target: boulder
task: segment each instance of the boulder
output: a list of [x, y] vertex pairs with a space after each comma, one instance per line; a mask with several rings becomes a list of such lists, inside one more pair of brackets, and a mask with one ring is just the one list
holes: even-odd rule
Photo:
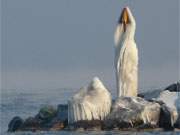
[[[57, 110], [55, 107], [49, 105], [41, 108], [38, 114], [34, 117], [30, 117], [26, 119], [21, 128], [21, 130], [28, 131], [46, 130], [60, 130], [64, 128], [65, 127], [65, 123], [67, 123], [67, 116], [64, 118], [65, 114], [62, 115], [62, 113], [65, 113], [64, 107], [65, 108], [67, 108], [67, 106], [68, 105], [59, 105]], [[67, 109], [66, 110], [66, 114], [67, 115]]]
[[174, 128], [174, 124], [177, 120], [177, 116], [178, 116], [176, 109], [170, 108], [167, 106], [165, 105], [167, 104], [163, 104], [162, 106], [161, 104], [161, 110], [159, 122], [159, 127], [164, 128], [166, 130], [173, 130]]
[[180, 129], [180, 114], [175, 124], [174, 123], [174, 127]]
[[159, 100], [164, 102], [170, 110], [174, 110], [172, 111], [171, 112], [171, 117], [174, 118], [170, 121], [173, 122], [170, 124], [174, 124], [175, 129], [176, 128], [180, 128], [180, 92], [173, 92], [169, 91], [165, 90], [167, 91], [163, 91], [160, 95], [156, 100]]
[[156, 90], [151, 90], [137, 94], [139, 95], [137, 96], [145, 99], [148, 100], [152, 100], [157, 98], [158, 96], [159, 98], [160, 93], [164, 91], [165, 90], [159, 89], [154, 89]]
[[9, 129], [7, 130], [12, 132], [17, 130], [22, 131], [30, 131], [47, 130], [55, 131], [64, 129], [68, 124], [68, 105], [64, 104], [59, 104], [61, 105], [58, 105], [57, 109], [54, 107], [49, 105], [47, 106], [42, 107], [38, 113], [35, 117], [29, 117], [24, 121], [19, 117], [15, 117], [11, 120], [9, 124]]
[[18, 130], [22, 127], [23, 123], [23, 120], [19, 117], [17, 116], [13, 118], [8, 125], [8, 132], [13, 132]]
[[160, 104], [161, 106], [161, 114], [160, 123], [159, 121], [160, 127], [166, 128], [164, 129], [169, 130], [170, 130], [174, 128], [179, 128], [180, 122], [180, 91], [179, 93], [180, 86], [179, 82], [170, 85], [163, 90], [155, 90], [143, 93], [140, 93], [139, 95], [147, 100], [156, 102]]
[[153, 102], [149, 102], [139, 97], [119, 97], [115, 102], [112, 107], [112, 111], [107, 117], [104, 123], [105, 128], [107, 129], [120, 128], [120, 129], [125, 128], [137, 128], [142, 125], [148, 125], [152, 127], [155, 127], [157, 124], [158, 126], [160, 110], [160, 105], [157, 103]]
[[153, 99], [155, 100], [164, 102], [169, 108], [172, 108], [178, 110], [180, 109], [180, 93], [178, 92], [171, 92], [167, 90], [162, 92], [161, 92], [159, 96]]
[[36, 116], [36, 118], [42, 120], [40, 121], [46, 122], [52, 120], [52, 118], [56, 117], [57, 111], [57, 109], [52, 106], [48, 105], [49, 106], [45, 106], [41, 108], [39, 112]]
[[180, 82], [179, 82], [172, 84], [166, 87], [164, 90], [169, 90], [171, 92], [180, 92]]
[[68, 105], [66, 104], [60, 104], [59, 106], [58, 104], [57, 115], [57, 119], [60, 121], [64, 122], [68, 120]]
[[98, 120], [102, 120], [109, 114], [111, 106], [111, 95], [107, 89], [99, 79], [100, 78], [95, 77], [90, 83], [87, 87], [84, 87], [79, 90], [68, 102], [68, 123], [70, 124], [74, 123], [78, 121], [83, 121]]
[[180, 129], [180, 92], [179, 93], [178, 97], [179, 95], [179, 97], [176, 101], [176, 105], [178, 114], [178, 117], [176, 122], [174, 126], [176, 128]]
[[58, 105], [58, 106], [56, 118], [55, 116], [51, 121], [51, 122], [48, 123], [48, 127], [50, 127], [51, 132], [52, 130], [55, 131], [65, 129], [63, 128], [67, 127], [68, 123], [68, 105], [64, 104], [62, 104]]
[[41, 120], [38, 119], [34, 117], [28, 117], [24, 122], [21, 128], [20, 129], [20, 130], [27, 131], [32, 131], [41, 130], [42, 126], [41, 122], [42, 124]]
[[[180, 92], [172, 92], [167, 90], [162, 92], [161, 92], [158, 98], [156, 98], [157, 101], [161, 101], [165, 103], [170, 113], [171, 117], [171, 125], [175, 125], [173, 126], [178, 127], [179, 123], [180, 111]], [[167, 118], [165, 116], [165, 118], [167, 122]]]

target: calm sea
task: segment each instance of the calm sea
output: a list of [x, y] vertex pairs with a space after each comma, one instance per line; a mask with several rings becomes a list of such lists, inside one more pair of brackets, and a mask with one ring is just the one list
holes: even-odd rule
[[15, 116], [21, 116], [22, 118], [26, 118], [29, 116], [34, 116], [39, 111], [40, 107], [41, 107], [48, 104], [56, 106], [60, 103], [66, 103], [68, 98], [72, 96], [73, 95], [75, 91], [74, 91], [70, 89], [40, 90], [23, 90], [19, 89], [21, 90], [1, 90], [1, 101], [0, 99], [1, 104], [0, 109], [1, 113], [0, 126], [1, 131], [1, 135], [87, 135], [85, 134], [92, 135], [180, 135], [180, 132], [156, 132], [158, 131], [150, 132], [132, 132], [112, 131], [114, 132], [106, 131], [86, 131], [82, 132], [78, 131], [72, 132], [68, 131], [50, 132], [26, 132], [6, 133], [9, 121]]

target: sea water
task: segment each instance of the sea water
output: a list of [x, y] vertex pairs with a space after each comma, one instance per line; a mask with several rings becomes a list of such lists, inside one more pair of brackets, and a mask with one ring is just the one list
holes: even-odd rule
[[57, 106], [58, 104], [62, 104], [67, 103], [67, 101], [76, 91], [72, 89], [62, 88], [64, 89], [60, 89], [36, 90], [22, 90], [24, 89], [1, 90], [0, 105], [0, 109], [1, 113], [0, 118], [0, 135], [87, 135], [85, 134], [92, 135], [180, 135], [180, 132], [160, 132], [156, 131], [150, 132], [137, 132], [117, 131], [66, 131], [58, 131], [54, 132], [50, 131], [32, 132], [23, 132], [9, 133], [7, 132], [8, 126], [9, 121], [15, 116], [19, 116], [23, 118], [24, 119], [30, 116], [32, 116], [36, 115], [41, 107], [45, 105], [52, 105]]

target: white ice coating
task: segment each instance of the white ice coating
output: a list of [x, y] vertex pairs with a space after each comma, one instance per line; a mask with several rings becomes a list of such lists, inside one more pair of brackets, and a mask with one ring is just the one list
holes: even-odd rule
[[161, 92], [159, 96], [156, 100], [162, 101], [170, 108], [176, 109], [176, 110], [180, 112], [180, 92], [171, 92], [167, 90], [162, 92]]
[[88, 86], [89, 87], [84, 87], [79, 90], [68, 102], [68, 123], [73, 123], [82, 120], [103, 120], [110, 111], [111, 105], [111, 95], [108, 90], [107, 90], [103, 84], [99, 79], [100, 78], [95, 77], [90, 83]]
[[172, 123], [174, 124], [178, 119], [178, 116], [180, 119], [180, 94], [179, 96], [180, 92], [171, 92], [167, 90], [166, 90], [162, 92], [161, 92], [159, 96], [156, 100], [163, 101], [166, 105], [168, 107], [172, 109], [170, 110], [174, 110], [173, 113], [173, 119]]
[[112, 111], [108, 117], [107, 119], [123, 121], [127, 121], [132, 123], [134, 122], [143, 121], [144, 124], [148, 124], [149, 123], [153, 125], [155, 125], [158, 123], [160, 111], [160, 105], [157, 103], [153, 102], [149, 102], [139, 97], [118, 97], [115, 102], [112, 106]]
[[117, 89], [118, 97], [123, 96], [137, 96], [138, 78], [138, 52], [135, 41], [134, 42], [134, 37], [136, 25], [135, 20], [129, 8], [127, 6], [126, 8], [129, 18], [129, 22], [126, 27], [127, 27], [125, 32], [124, 29], [124, 25], [121, 23], [118, 24], [116, 29], [114, 37], [115, 37], [115, 67], [116, 71]]

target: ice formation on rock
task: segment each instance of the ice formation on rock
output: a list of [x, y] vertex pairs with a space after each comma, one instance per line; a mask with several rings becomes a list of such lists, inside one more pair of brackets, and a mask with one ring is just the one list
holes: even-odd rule
[[100, 78], [95, 77], [88, 86], [89, 87], [84, 87], [79, 90], [68, 102], [68, 123], [73, 123], [82, 120], [102, 120], [109, 114], [111, 106], [111, 95], [108, 90], [107, 90], [103, 84], [99, 79]]
[[115, 67], [116, 71], [117, 91], [117, 95], [118, 97], [123, 96], [137, 96], [138, 82], [138, 51], [134, 38], [136, 26], [136, 23], [134, 18], [129, 8], [127, 7], [125, 8], [124, 8], [121, 14], [115, 33]]

